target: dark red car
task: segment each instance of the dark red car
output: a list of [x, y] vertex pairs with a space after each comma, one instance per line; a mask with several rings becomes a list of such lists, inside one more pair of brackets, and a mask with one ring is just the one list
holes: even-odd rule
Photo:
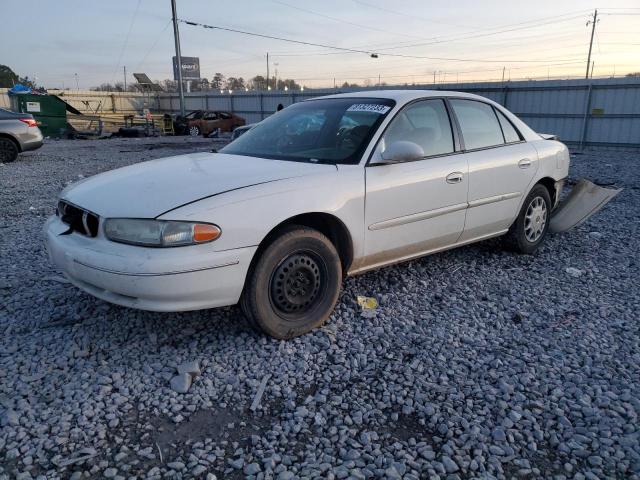
[[230, 132], [239, 126], [244, 126], [246, 123], [245, 119], [229, 112], [221, 111], [214, 111], [196, 110], [189, 113], [183, 117], [176, 118], [175, 124], [174, 128], [177, 134], [188, 134], [192, 136], [197, 136], [201, 135], [206, 136], [218, 129], [224, 132]]

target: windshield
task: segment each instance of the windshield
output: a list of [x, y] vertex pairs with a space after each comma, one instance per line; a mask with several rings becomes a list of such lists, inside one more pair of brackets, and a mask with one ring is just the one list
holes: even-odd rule
[[242, 155], [283, 160], [357, 164], [370, 139], [384, 118], [395, 104], [394, 100], [367, 98], [332, 98], [328, 99], [312, 100], [291, 105], [261, 122], [221, 150], [222, 153]]

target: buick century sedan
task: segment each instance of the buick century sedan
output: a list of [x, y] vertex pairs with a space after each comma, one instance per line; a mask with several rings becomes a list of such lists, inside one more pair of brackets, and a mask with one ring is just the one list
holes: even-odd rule
[[103, 300], [128, 307], [156, 311], [186, 311], [239, 304], [252, 325], [277, 338], [289, 339], [321, 325], [330, 315], [338, 299], [343, 277], [502, 235], [508, 247], [529, 255], [543, 243], [569, 167], [568, 147], [549, 136], [539, 135], [501, 105], [479, 96], [455, 92], [386, 90], [334, 95], [296, 103], [261, 122], [217, 153], [196, 153], [154, 160], [103, 173], [72, 185], [61, 193], [55, 216], [48, 219], [45, 230], [49, 256], [75, 286]]

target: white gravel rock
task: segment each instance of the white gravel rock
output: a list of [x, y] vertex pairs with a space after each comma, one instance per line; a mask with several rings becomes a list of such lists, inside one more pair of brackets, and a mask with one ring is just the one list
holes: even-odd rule
[[182, 373], [171, 378], [170, 385], [173, 390], [178, 393], [187, 393], [192, 383], [192, 376], [187, 373]]
[[181, 363], [177, 368], [178, 374], [189, 374], [193, 377], [199, 376], [201, 373], [199, 361], [197, 360]]
[[[196, 137], [83, 141], [52, 141], [0, 170], [0, 478], [100, 478], [113, 471], [113, 478], [226, 478], [245, 475], [260, 478], [404, 478], [573, 479], [620, 478], [640, 480], [640, 336], [637, 313], [640, 309], [640, 226], [631, 214], [640, 210], [640, 174], [635, 153], [599, 152], [574, 155], [570, 180], [584, 176], [626, 188], [595, 217], [567, 234], [549, 236], [535, 256], [522, 256], [503, 250], [496, 239], [346, 279], [335, 313], [321, 329], [288, 342], [275, 341], [253, 331], [236, 308], [170, 314], [137, 311], [107, 304], [55, 279], [61, 275], [48, 262], [40, 233], [47, 214], [53, 213], [57, 195], [68, 181], [149, 159], [183, 153], [205, 152], [222, 144]], [[361, 318], [356, 296], [373, 296], [381, 301], [373, 318]], [[172, 387], [173, 377], [179, 377], [181, 395]], [[577, 268], [582, 274], [576, 278], [564, 269]]]

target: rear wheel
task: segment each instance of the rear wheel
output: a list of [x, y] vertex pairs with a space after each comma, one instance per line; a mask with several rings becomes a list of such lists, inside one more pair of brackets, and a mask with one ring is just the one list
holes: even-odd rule
[[306, 227], [292, 226], [283, 230], [263, 252], [249, 273], [240, 304], [243, 311], [253, 326], [259, 328], [272, 337], [279, 339], [289, 339], [303, 334], [323, 324], [331, 313], [337, 301], [342, 279], [341, 264], [337, 251], [331, 242], [320, 232]]
[[551, 202], [549, 192], [545, 186], [537, 184], [533, 188], [527, 197], [516, 220], [510, 229], [505, 239], [507, 246], [521, 253], [528, 254], [535, 252], [544, 239], [547, 233], [550, 219], [551, 207]]
[[195, 137], [199, 136], [201, 132], [199, 127], [195, 125], [189, 127], [189, 132], [190, 136], [194, 136]]
[[0, 137], [0, 163], [9, 163], [14, 161], [18, 158], [19, 150], [15, 142], [8, 138], [4, 138]]

